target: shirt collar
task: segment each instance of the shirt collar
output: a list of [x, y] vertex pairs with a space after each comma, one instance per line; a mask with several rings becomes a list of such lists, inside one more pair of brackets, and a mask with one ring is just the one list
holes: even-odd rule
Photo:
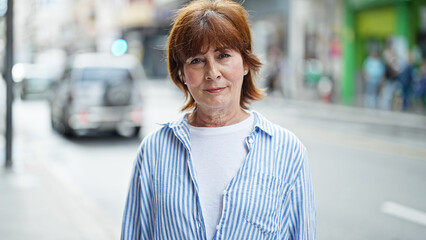
[[[188, 129], [189, 124], [185, 114], [182, 114], [179, 118], [174, 121], [170, 122], [167, 124], [169, 128], [171, 128], [178, 137], [189, 140], [189, 127]], [[273, 124], [262, 115], [256, 111], [252, 110], [249, 111], [254, 115], [255, 121], [254, 127], [256, 130], [256, 128], [261, 130], [271, 136], [273, 136]]]
[[251, 110], [251, 111], [255, 118], [255, 123], [254, 127], [256, 130], [256, 128], [261, 130], [271, 136], [273, 136], [273, 124], [262, 115], [259, 113], [253, 110]]
[[180, 117], [173, 121], [165, 124], [163, 124], [167, 126], [172, 130], [175, 135], [184, 145], [189, 151], [191, 151], [190, 138], [189, 124], [185, 115], [187, 114], [182, 114]]

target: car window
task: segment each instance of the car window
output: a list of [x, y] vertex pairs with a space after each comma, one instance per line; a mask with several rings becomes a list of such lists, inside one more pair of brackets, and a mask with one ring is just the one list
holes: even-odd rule
[[131, 74], [130, 73], [127, 69], [111, 68], [86, 68], [81, 70], [81, 75], [79, 74], [80, 78], [79, 80], [83, 82], [104, 82], [109, 83], [127, 81], [132, 80]]

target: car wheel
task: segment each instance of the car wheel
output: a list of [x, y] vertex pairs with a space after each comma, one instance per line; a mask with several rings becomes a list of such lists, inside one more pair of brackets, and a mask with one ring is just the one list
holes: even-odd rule
[[68, 125], [69, 124], [64, 122], [66, 121], [62, 121], [61, 124], [63, 127], [63, 129], [62, 133], [65, 137], [70, 138], [75, 136], [75, 132], [74, 129], [73, 129]]
[[142, 127], [135, 127], [134, 130], [134, 136], [138, 136], [140, 132], [141, 128]]
[[23, 92], [21, 92], [20, 96], [21, 100], [26, 100], [27, 99], [27, 95]]
[[69, 138], [75, 136], [75, 131], [67, 124], [66, 124], [64, 119], [57, 119], [55, 120], [51, 114], [51, 125], [54, 130], [64, 136]]
[[64, 132], [63, 133], [64, 136], [68, 138], [71, 138], [76, 136], [74, 130], [73, 130], [70, 128], [65, 128]]
[[54, 118], [53, 120], [53, 115], [51, 114], [50, 118], [50, 122], [52, 129], [58, 132], [59, 132], [58, 128], [57, 123], [56, 124]]
[[140, 130], [140, 127], [132, 127], [122, 126], [118, 126], [116, 130], [117, 134], [118, 134], [123, 137], [129, 138], [137, 136]]

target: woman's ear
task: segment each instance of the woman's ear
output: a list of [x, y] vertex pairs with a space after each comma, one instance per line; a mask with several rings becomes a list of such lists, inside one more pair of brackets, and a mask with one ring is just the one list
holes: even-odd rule
[[245, 64], [247, 63], [243, 63], [243, 69], [244, 75], [247, 75], [249, 71], [249, 67]]

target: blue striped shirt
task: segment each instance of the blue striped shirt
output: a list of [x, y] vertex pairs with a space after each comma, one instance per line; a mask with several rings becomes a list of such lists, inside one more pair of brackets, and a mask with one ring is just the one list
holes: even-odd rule
[[[222, 215], [214, 239], [315, 239], [316, 211], [312, 184], [306, 149], [293, 133], [267, 120], [260, 114], [254, 111], [255, 122], [253, 130], [245, 140], [249, 151], [246, 159], [224, 192]], [[186, 116], [176, 121], [166, 124], [143, 140], [138, 152], [124, 212], [122, 230], [122, 239], [128, 240], [132, 239], [199, 239], [206, 240], [205, 228], [198, 193], [198, 186], [191, 157], [190, 133]]]

